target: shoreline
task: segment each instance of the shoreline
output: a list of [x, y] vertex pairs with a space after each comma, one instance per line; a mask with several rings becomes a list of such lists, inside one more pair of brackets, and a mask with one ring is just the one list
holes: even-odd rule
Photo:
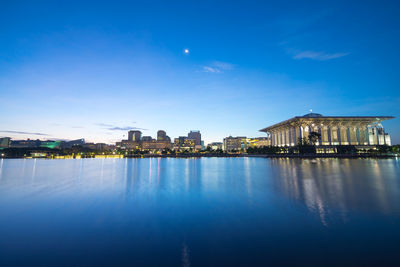
[[149, 154], [139, 155], [121, 155], [121, 157], [115, 157], [115, 155], [99, 155], [91, 157], [77, 157], [69, 156], [53, 158], [49, 157], [4, 157], [0, 158], [1, 159], [47, 159], [51, 160], [52, 159], [56, 160], [61, 159], [105, 159], [103, 158], [112, 159], [139, 158], [204, 158], [202, 157], [209, 158], [213, 157], [220, 158], [236, 158], [243, 157], [266, 158], [298, 158], [305, 159], [328, 158], [350, 158], [354, 159], [377, 158], [396, 158], [400, 156], [396, 154], [329, 154], [280, 154], [282, 155], [276, 154], [199, 154], [195, 153], [193, 154], [164, 155]]

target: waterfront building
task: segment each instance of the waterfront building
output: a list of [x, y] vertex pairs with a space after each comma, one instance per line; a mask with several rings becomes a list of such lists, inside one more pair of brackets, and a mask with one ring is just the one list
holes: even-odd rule
[[171, 138], [168, 136], [167, 135], [165, 131], [163, 130], [159, 130], [157, 133], [157, 141], [166, 141], [171, 142]]
[[247, 143], [248, 143], [248, 147], [260, 147], [269, 146], [271, 145], [271, 141], [270, 138], [266, 137], [257, 137], [255, 138], [248, 138]]
[[174, 150], [177, 151], [194, 151], [196, 146], [195, 144], [195, 140], [193, 139], [191, 139], [185, 136], [181, 136], [179, 137], [174, 139]]
[[141, 139], [142, 143], [143, 141], [148, 142], [149, 142], [153, 140], [154, 139], [150, 136], [143, 136]]
[[40, 145], [39, 146], [41, 147], [53, 149], [56, 148], [60, 148], [61, 146], [61, 141], [56, 141], [48, 140], [46, 141], [40, 141]]
[[116, 147], [123, 150], [139, 150], [140, 148], [140, 142], [138, 142], [127, 140], [121, 140], [121, 142], [116, 142]]
[[129, 141], [140, 142], [141, 140], [141, 135], [142, 135], [141, 131], [136, 130], [132, 130], [128, 132], [128, 139]]
[[39, 139], [35, 140], [28, 139], [26, 140], [12, 140], [10, 146], [10, 147], [15, 148], [35, 148], [40, 147], [40, 143], [41, 141]]
[[11, 143], [11, 138], [9, 137], [2, 137], [4, 138], [0, 138], [0, 148], [9, 148]]
[[[382, 121], [395, 118], [391, 116], [325, 116], [315, 113], [310, 113], [303, 116], [297, 116], [262, 129], [259, 131], [267, 133], [272, 146], [293, 146], [298, 145], [299, 141], [303, 143], [307, 142], [319, 146], [351, 145], [364, 146], [387, 145], [391, 145], [390, 135], [386, 133], [382, 125]], [[313, 132], [318, 138], [314, 141], [310, 140], [309, 137]]]
[[209, 144], [208, 143], [208, 147], [212, 149], [212, 150], [216, 150], [221, 149], [222, 151], [223, 147], [223, 143], [221, 142], [213, 142]]
[[80, 139], [68, 141], [62, 141], [61, 143], [61, 147], [64, 148], [70, 148], [74, 146], [83, 146], [85, 144], [85, 140], [82, 138]]
[[188, 139], [191, 139], [195, 141], [195, 146], [196, 150], [201, 150], [202, 148], [201, 135], [200, 131], [196, 130], [191, 130], [188, 134]]
[[153, 139], [148, 141], [143, 141], [141, 142], [141, 146], [142, 150], [156, 150], [160, 151], [168, 149], [170, 149], [171, 145], [170, 141], [166, 140], [159, 141]]
[[166, 138], [167, 136], [165, 131], [163, 130], [159, 130], [157, 133], [157, 139], [158, 141], [162, 141], [166, 140]]
[[236, 151], [240, 151], [244, 152], [246, 151], [248, 146], [246, 137], [234, 137], [230, 136], [223, 139], [223, 150], [227, 152]]

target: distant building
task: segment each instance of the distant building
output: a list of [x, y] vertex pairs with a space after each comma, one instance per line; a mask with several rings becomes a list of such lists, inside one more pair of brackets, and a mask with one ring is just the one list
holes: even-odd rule
[[81, 139], [73, 140], [69, 141], [65, 141], [61, 142], [61, 148], [70, 148], [74, 146], [83, 146], [85, 144], [85, 140], [83, 138]]
[[193, 130], [188, 133], [188, 138], [191, 139], [195, 140], [195, 145], [198, 146], [200, 145], [201, 147], [201, 135], [200, 131], [196, 130], [197, 131], [194, 131]]
[[128, 132], [128, 141], [140, 142], [141, 140], [141, 135], [142, 135], [141, 131], [136, 130], [132, 130]]
[[124, 150], [137, 150], [141, 149], [140, 144], [141, 146], [140, 142], [131, 141], [127, 140], [121, 140], [121, 142], [116, 142], [116, 148]]
[[157, 139], [158, 141], [162, 141], [166, 140], [167, 134], [166, 136], [166, 132], [162, 130], [159, 130], [157, 133]]
[[147, 141], [143, 141], [141, 142], [141, 146], [142, 150], [157, 150], [161, 151], [166, 149], [170, 149], [171, 145], [170, 141], [166, 140], [160, 141], [152, 139], [153, 140]]
[[356, 145], [360, 146], [383, 145], [391, 145], [390, 135], [385, 132], [381, 122], [393, 118], [392, 116], [325, 116], [315, 113], [310, 113], [303, 116], [297, 116], [287, 120], [262, 129], [260, 131], [267, 133], [271, 140], [271, 146], [294, 146], [300, 142], [307, 142], [311, 133], [315, 133], [320, 137], [314, 141], [314, 145], [321, 146], [344, 145]]
[[9, 148], [11, 143], [11, 138], [9, 137], [2, 137], [4, 138], [0, 138], [0, 148]]
[[269, 146], [271, 145], [271, 141], [270, 138], [266, 137], [257, 137], [255, 138], [248, 138], [247, 143], [248, 143], [248, 147], [260, 147]]
[[223, 143], [221, 142], [213, 142], [207, 145], [209, 146], [206, 147], [209, 147], [213, 150], [223, 149]]
[[142, 142], [148, 142], [153, 140], [154, 139], [150, 136], [143, 136], [141, 139]]
[[223, 139], [223, 150], [227, 152], [238, 151], [246, 152], [248, 146], [246, 137], [234, 137], [230, 136]]
[[193, 139], [189, 139], [189, 138], [185, 136], [181, 136], [179, 137], [174, 139], [174, 150], [179, 151], [193, 151], [196, 149], [195, 146], [195, 140]]
[[39, 139], [35, 140], [28, 139], [26, 140], [12, 140], [10, 146], [10, 147], [17, 148], [35, 148], [40, 147], [40, 145], [41, 141]]
[[61, 146], [61, 141], [54, 141], [49, 140], [45, 141], [41, 141], [39, 146], [42, 147], [53, 149], [62, 147]]

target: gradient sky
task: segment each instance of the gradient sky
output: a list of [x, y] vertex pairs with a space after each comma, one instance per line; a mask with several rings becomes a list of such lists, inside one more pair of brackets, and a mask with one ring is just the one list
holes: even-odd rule
[[[141, 128], [144, 135], [156, 136], [157, 130], [164, 129], [171, 138], [186, 134], [191, 130], [200, 130], [205, 142], [220, 141], [227, 136], [264, 136], [258, 130], [272, 124], [313, 111], [325, 115], [385, 115], [400, 116], [400, 52], [400, 1], [180, 1], [111, 1], [105, 2], [63, 1], [2, 1], [0, 3], [0, 136], [10, 136], [16, 139], [34, 138], [45, 139], [71, 139], [84, 138], [88, 141], [112, 143], [126, 137], [128, 128]], [[386, 130], [391, 134], [393, 143], [400, 143], [400, 124], [397, 118], [384, 123]], [[186, 55], [183, 49], [190, 49]]]

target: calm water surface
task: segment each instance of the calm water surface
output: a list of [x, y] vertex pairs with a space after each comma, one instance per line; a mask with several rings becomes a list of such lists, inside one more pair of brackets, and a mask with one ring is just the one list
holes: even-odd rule
[[322, 159], [315, 161], [295, 159], [234, 158], [154, 159], [102, 159], [54, 160], [10, 159], [0, 160], [0, 266], [21, 265], [77, 266], [96, 265], [219, 266], [261, 266], [281, 264], [307, 265], [400, 265], [400, 161], [396, 159]]

